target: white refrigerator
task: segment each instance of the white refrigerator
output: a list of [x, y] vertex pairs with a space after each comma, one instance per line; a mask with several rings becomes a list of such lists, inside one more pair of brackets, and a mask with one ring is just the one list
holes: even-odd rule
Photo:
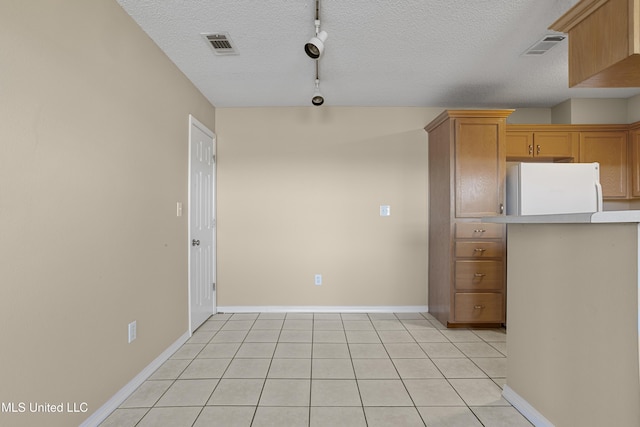
[[535, 215], [585, 213], [599, 212], [603, 210], [602, 193], [598, 163], [508, 163], [506, 181], [506, 215]]

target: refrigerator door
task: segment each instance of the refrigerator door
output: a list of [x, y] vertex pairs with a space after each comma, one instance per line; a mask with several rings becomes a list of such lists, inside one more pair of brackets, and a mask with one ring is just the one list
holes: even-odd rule
[[507, 215], [537, 215], [594, 212], [602, 211], [602, 194], [599, 179], [599, 163], [517, 163], [509, 166], [507, 174]]

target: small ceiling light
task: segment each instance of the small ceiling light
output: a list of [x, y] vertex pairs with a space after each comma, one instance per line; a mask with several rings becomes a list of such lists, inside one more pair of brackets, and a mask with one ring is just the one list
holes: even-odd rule
[[315, 79], [315, 90], [314, 94], [312, 98], [312, 104], [315, 106], [319, 106], [323, 104], [324, 102], [324, 98], [319, 89], [319, 79]]

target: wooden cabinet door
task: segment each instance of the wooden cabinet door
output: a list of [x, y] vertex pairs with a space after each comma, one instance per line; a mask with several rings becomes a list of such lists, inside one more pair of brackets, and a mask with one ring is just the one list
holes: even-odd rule
[[629, 163], [631, 168], [631, 175], [632, 179], [631, 186], [631, 197], [640, 197], [640, 129], [636, 129], [631, 131], [629, 136], [630, 140], [631, 147], [630, 154], [631, 158]]
[[533, 132], [514, 132], [506, 132], [506, 158], [525, 158], [533, 156]]
[[503, 192], [506, 166], [505, 145], [505, 120], [493, 118], [457, 118], [455, 125], [455, 217], [477, 217], [502, 215], [503, 211]]
[[596, 162], [600, 163], [600, 182], [602, 186], [603, 194], [604, 198], [614, 199], [627, 198], [628, 181], [627, 144], [627, 132], [621, 131], [614, 131], [612, 132], [580, 132], [580, 162], [587, 163], [592, 162]]
[[533, 139], [534, 149], [534, 156], [542, 158], [578, 158], [578, 132], [536, 132]]

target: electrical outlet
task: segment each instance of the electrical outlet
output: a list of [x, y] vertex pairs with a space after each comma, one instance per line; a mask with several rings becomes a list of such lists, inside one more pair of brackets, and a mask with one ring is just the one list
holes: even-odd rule
[[136, 339], [137, 333], [137, 326], [136, 321], [134, 321], [128, 324], [128, 343], [130, 343]]
[[380, 205], [380, 216], [390, 216], [390, 206], [388, 205]]
[[322, 275], [320, 274], [316, 274], [314, 279], [315, 281], [315, 285], [318, 285], [316, 286], [322, 285]]

